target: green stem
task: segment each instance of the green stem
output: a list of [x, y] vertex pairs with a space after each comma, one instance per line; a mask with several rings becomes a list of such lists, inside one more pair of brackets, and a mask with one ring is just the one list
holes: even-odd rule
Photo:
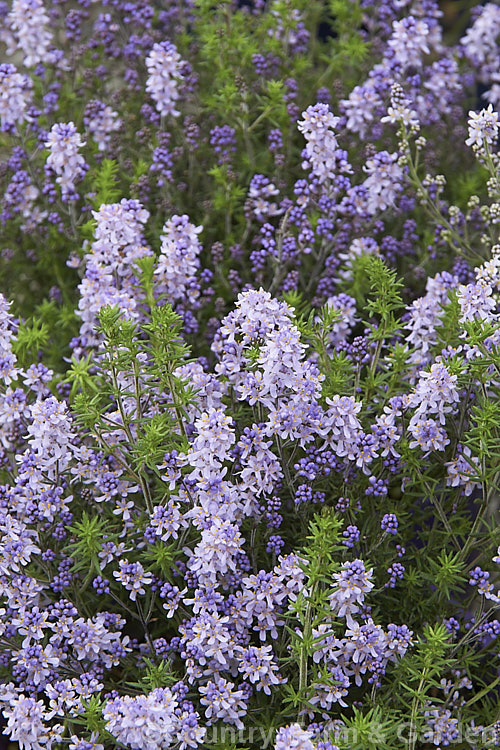
[[425, 683], [429, 669], [426, 666], [423, 670], [417, 691], [417, 694], [414, 698], [412, 703], [410, 723], [410, 732], [408, 740], [408, 746], [409, 750], [414, 750], [418, 738], [416, 730], [416, 719], [420, 700], [418, 694], [420, 694]]
[[298, 722], [303, 724], [303, 704], [306, 703], [305, 696], [307, 688], [308, 678], [308, 670], [309, 646], [312, 634], [312, 627], [313, 601], [318, 585], [316, 581], [312, 586], [307, 601], [305, 614], [301, 647], [300, 647], [299, 670], [299, 694], [300, 698], [298, 716]]

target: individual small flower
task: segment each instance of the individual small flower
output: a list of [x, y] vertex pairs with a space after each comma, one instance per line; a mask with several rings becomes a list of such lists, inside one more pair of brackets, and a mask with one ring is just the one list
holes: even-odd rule
[[145, 591], [144, 586], [151, 584], [153, 579], [151, 574], [145, 572], [143, 566], [139, 563], [129, 563], [127, 559], [119, 560], [120, 571], [113, 571], [113, 576], [130, 592], [129, 596], [132, 601], [136, 601], [137, 594], [145, 595]]
[[181, 113], [175, 109], [175, 103], [179, 97], [178, 86], [178, 81], [183, 78], [181, 73], [182, 61], [175, 45], [167, 40], [154, 45], [145, 62], [149, 75], [146, 85], [146, 91], [151, 94], [158, 110], [162, 116], [171, 115], [176, 117]]
[[85, 145], [73, 122], [67, 123], [56, 123], [52, 127], [45, 145], [50, 151], [47, 161], [47, 165], [56, 175], [56, 181], [61, 187], [63, 200], [73, 198], [75, 191], [75, 183], [81, 179], [86, 171], [86, 163], [78, 150]]

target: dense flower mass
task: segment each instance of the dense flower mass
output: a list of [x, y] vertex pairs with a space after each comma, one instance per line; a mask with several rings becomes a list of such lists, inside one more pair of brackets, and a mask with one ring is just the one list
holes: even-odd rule
[[462, 749], [489, 750], [498, 746], [499, 532], [498, 527], [500, 320], [500, 16], [498, 2], [470, 3], [458, 12], [436, 0], [397, 0], [331, 4], [253, 0], [231, 3], [131, 0], [8, 0], [0, 5], [0, 728], [22, 750], [230, 750]]

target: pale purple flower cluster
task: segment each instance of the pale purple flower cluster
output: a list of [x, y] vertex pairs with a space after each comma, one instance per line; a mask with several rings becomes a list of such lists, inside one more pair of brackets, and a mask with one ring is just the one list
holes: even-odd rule
[[[402, 121], [408, 126], [418, 126], [419, 119], [424, 123], [435, 122], [438, 116], [449, 112], [455, 96], [460, 93], [460, 83], [457, 77], [457, 66], [442, 45], [442, 30], [438, 20], [441, 14], [436, 3], [430, 2], [418, 8], [412, 7], [412, 13], [399, 20], [393, 20], [391, 32], [387, 39], [382, 35], [382, 60], [374, 65], [365, 81], [353, 89], [348, 98], [341, 100], [341, 114], [346, 117], [346, 128], [364, 137], [369, 133], [379, 139], [381, 131], [380, 122], [395, 122]], [[392, 90], [391, 104], [387, 117], [387, 99]], [[403, 85], [411, 95], [404, 94], [398, 89]], [[408, 70], [417, 70], [417, 75], [407, 75]], [[428, 62], [434, 55], [439, 57]], [[395, 90], [400, 93], [394, 98]]]
[[127, 559], [119, 560], [119, 571], [114, 571], [113, 575], [129, 592], [130, 599], [136, 602], [137, 594], [143, 595], [147, 592], [144, 587], [152, 583], [152, 574], [146, 573], [142, 565], [137, 562], [133, 563], [129, 563]]
[[0, 66], [0, 130], [5, 131], [28, 120], [29, 116], [27, 111], [32, 95], [32, 91], [33, 85], [31, 80], [28, 76], [18, 72], [14, 65], [7, 63], [2, 63]]
[[122, 122], [117, 113], [110, 106], [99, 100], [94, 99], [89, 102], [86, 107], [84, 112], [83, 121], [88, 132], [97, 143], [99, 151], [105, 151], [111, 139], [111, 134], [119, 130], [121, 126]]
[[80, 336], [88, 347], [97, 344], [99, 339], [95, 329], [100, 309], [106, 305], [119, 307], [125, 316], [135, 319], [139, 316], [136, 292], [138, 288], [137, 269], [134, 263], [140, 258], [151, 255], [151, 251], [146, 245], [143, 234], [143, 226], [150, 215], [137, 200], [123, 200], [119, 203], [102, 205], [98, 211], [92, 212], [97, 224], [94, 234], [95, 238], [85, 258], [85, 276], [79, 286], [80, 296], [78, 314], [82, 321]]
[[240, 718], [247, 714], [246, 696], [243, 690], [233, 690], [235, 684], [221, 677], [217, 677], [214, 681], [209, 681], [207, 685], [199, 689], [202, 696], [200, 703], [206, 707], [205, 714], [208, 720], [208, 726], [220, 719], [226, 723], [233, 724], [239, 729], [243, 729], [244, 725]]
[[173, 43], [166, 41], [154, 44], [145, 62], [149, 74], [146, 85], [146, 91], [151, 94], [158, 111], [163, 116], [171, 115], [175, 117], [179, 116], [179, 111], [175, 109], [176, 102], [179, 97], [178, 82], [183, 77], [181, 73], [182, 61], [177, 49]]
[[14, 319], [9, 310], [10, 305], [4, 296], [0, 294], [0, 377], [2, 382], [9, 386], [12, 381], [17, 379], [19, 370], [16, 367], [17, 359], [12, 350], [12, 340], [14, 336], [13, 327]]
[[392, 50], [396, 62], [401, 66], [403, 70], [410, 66], [416, 67], [421, 65], [422, 55], [430, 52], [428, 44], [428, 39], [430, 32], [428, 25], [422, 20], [418, 20], [411, 15], [404, 18], [400, 21], [393, 21], [393, 32], [391, 37], [388, 42], [388, 47]]
[[[300, 341], [300, 335], [291, 320], [291, 310], [287, 305], [271, 298], [268, 292], [252, 290], [239, 295], [235, 311], [225, 318], [212, 347], [219, 357], [218, 372], [227, 376], [240, 398], [250, 404], [261, 403], [269, 409], [269, 414], [264, 430], [267, 435], [299, 438], [302, 444], [309, 442], [321, 426], [321, 413], [317, 400], [322, 377], [314, 364], [304, 359], [304, 346]], [[256, 345], [259, 349], [254, 368], [249, 365], [246, 355]]]
[[303, 729], [299, 724], [296, 723], [279, 729], [275, 741], [274, 750], [289, 750], [293, 747], [293, 750], [314, 750], [314, 745], [312, 741], [313, 736], [312, 732]]
[[47, 160], [47, 166], [56, 176], [56, 181], [61, 187], [63, 200], [69, 200], [75, 198], [75, 185], [84, 175], [86, 171], [86, 164], [83, 156], [79, 153], [79, 149], [85, 145], [73, 122], [67, 123], [56, 123], [50, 130], [45, 146], [50, 151]]
[[337, 589], [332, 594], [329, 599], [333, 609], [338, 616], [347, 618], [348, 625], [351, 622], [352, 616], [360, 611], [360, 605], [362, 605], [366, 594], [374, 588], [374, 584], [371, 580], [373, 576], [373, 569], [366, 571], [364, 563], [358, 559], [351, 562], [344, 563], [340, 572], [334, 575], [334, 579], [337, 585]]
[[[368, 674], [368, 682], [379, 684], [389, 661], [395, 661], [403, 656], [412, 642], [412, 633], [405, 625], [399, 626], [390, 623], [386, 632], [364, 613], [364, 605], [365, 595], [375, 587], [372, 581], [373, 569], [367, 570], [360, 559], [344, 563], [340, 572], [333, 575], [336, 587], [328, 598], [334, 615], [338, 617], [346, 618], [346, 628], [342, 638], [337, 638], [334, 632], [333, 623], [325, 622], [313, 629], [314, 638], [316, 643], [313, 659], [316, 664], [325, 666], [333, 679], [333, 685], [324, 685], [320, 672], [314, 693], [310, 699], [311, 704], [326, 712], [331, 711], [333, 704], [337, 703], [344, 708], [348, 705], [345, 701], [353, 677], [357, 687], [362, 684], [363, 675]], [[327, 719], [328, 713], [322, 714]]]
[[448, 300], [448, 290], [458, 285], [458, 278], [447, 272], [437, 274], [434, 278], [429, 278], [426, 283], [426, 294], [416, 299], [409, 307], [409, 318], [406, 324], [409, 333], [407, 340], [414, 350], [411, 355], [411, 361], [419, 367], [430, 362], [429, 353], [437, 339], [436, 329], [439, 324], [443, 309]]
[[446, 463], [447, 469], [447, 486], [456, 487], [462, 487], [465, 496], [471, 495], [475, 488], [479, 488], [481, 484], [478, 478], [479, 470], [479, 460], [477, 456], [473, 456], [469, 447], [459, 445], [457, 448], [457, 454], [454, 459]]
[[486, 144], [488, 146], [494, 145], [498, 137], [499, 127], [499, 116], [497, 112], [493, 111], [493, 106], [490, 102], [487, 109], [482, 109], [479, 113], [472, 111], [469, 112], [468, 130], [469, 136], [466, 141], [467, 145], [476, 147], [480, 150], [484, 149]]
[[363, 211], [367, 211], [370, 215], [374, 215], [394, 205], [396, 199], [402, 188], [403, 171], [397, 162], [399, 156], [383, 151], [368, 159], [363, 169], [369, 175], [362, 185], [366, 191], [366, 205], [363, 205]]
[[460, 43], [467, 58], [476, 67], [479, 80], [486, 85], [493, 83], [492, 87], [486, 96], [495, 107], [500, 106], [499, 52], [498, 43], [498, 38], [500, 34], [500, 9], [497, 3], [489, 2], [484, 5], [471, 27], [467, 30]]
[[224, 578], [228, 573], [237, 571], [237, 554], [242, 551], [242, 537], [237, 527], [229, 521], [214, 517], [210, 526], [202, 531], [200, 543], [196, 546], [190, 559], [188, 566], [191, 571], [197, 575], [197, 580], [204, 586], [214, 584]]
[[155, 270], [158, 292], [165, 295], [168, 301], [173, 304], [181, 299], [184, 304], [195, 303], [199, 295], [199, 286], [196, 280], [200, 264], [199, 256], [202, 248], [198, 235], [202, 232], [203, 227], [192, 224], [187, 215], [174, 215], [164, 224], [161, 239], [160, 255]]
[[27, 446], [23, 453], [19, 453], [16, 457], [18, 465], [18, 476], [16, 480], [19, 489], [16, 505], [19, 513], [32, 509], [33, 495], [38, 496], [37, 514], [39, 519], [45, 518], [51, 523], [68, 513], [67, 503], [72, 500], [72, 496], [56, 486], [59, 475], [67, 470], [78, 453], [78, 448], [75, 444], [75, 434], [72, 422], [65, 402], [58, 402], [55, 397], [39, 398], [30, 407], [25, 400], [19, 399], [21, 393], [20, 389], [16, 389], [19, 402], [13, 414], [8, 393], [4, 402], [4, 418], [8, 416], [6, 407], [10, 407], [10, 418], [15, 426], [16, 419], [22, 419], [27, 426]]
[[13, 0], [12, 7], [8, 17], [10, 27], [14, 33], [17, 48], [21, 49], [24, 55], [24, 66], [33, 67], [39, 63], [53, 63], [54, 57], [50, 50], [52, 34], [49, 29], [50, 21], [43, 0]]
[[416, 410], [410, 422], [410, 426], [429, 415], [436, 415], [441, 425], [445, 424], [447, 415], [455, 411], [455, 406], [459, 401], [459, 394], [457, 388], [457, 375], [451, 374], [443, 362], [435, 362], [431, 366], [429, 371], [421, 371], [416, 385], [408, 400], [408, 405]]
[[198, 747], [202, 743], [206, 730], [198, 726], [199, 715], [192, 709], [187, 709], [185, 703], [181, 705], [175, 694], [168, 688], [156, 688], [147, 695], [139, 695], [134, 697], [126, 696], [115, 698], [107, 702], [103, 714], [106, 724], [106, 729], [122, 744], [134, 750], [157, 750], [170, 748], [175, 744], [182, 750]]
[[257, 691], [263, 690], [265, 694], [270, 695], [271, 691], [270, 687], [284, 682], [277, 673], [279, 669], [273, 660], [272, 647], [268, 645], [258, 647], [251, 646], [243, 652], [240, 658], [238, 670], [251, 683], [256, 686]]
[[357, 440], [362, 434], [362, 427], [357, 415], [360, 411], [362, 407], [362, 402], [357, 402], [352, 396], [343, 396], [335, 395], [332, 399], [328, 398], [327, 401], [329, 408], [326, 414], [325, 427], [325, 434], [327, 434], [327, 445], [332, 448], [335, 454], [342, 457], [346, 456], [351, 460], [356, 459], [357, 447]]
[[310, 169], [320, 183], [327, 183], [335, 178], [336, 173], [338, 144], [334, 131], [340, 119], [334, 116], [330, 110], [328, 105], [323, 103], [316, 103], [302, 113], [303, 120], [298, 122], [297, 127], [304, 136], [307, 142], [305, 151], [306, 159], [303, 163], [304, 169]]
[[7, 730], [12, 741], [19, 743], [22, 748], [49, 750], [54, 741], [58, 741], [63, 726], [52, 727], [44, 723], [49, 717], [45, 709], [43, 701], [23, 695], [14, 696], [12, 702], [2, 710], [7, 720]]
[[[326, 304], [331, 308], [338, 312], [340, 318], [331, 326], [330, 338], [333, 345], [337, 344], [345, 341], [357, 321], [356, 310], [356, 300], [352, 297], [344, 293], [328, 297]], [[348, 255], [346, 266], [349, 267], [349, 262], [351, 259]], [[354, 241], [358, 243], [355, 247], [359, 247], [359, 241]]]
[[460, 322], [464, 323], [478, 319], [493, 322], [496, 318], [495, 312], [497, 304], [492, 295], [493, 291], [492, 287], [488, 284], [480, 280], [479, 282], [474, 284], [460, 285], [457, 294], [461, 312]]
[[259, 221], [266, 221], [268, 217], [276, 216], [281, 214], [282, 210], [272, 198], [279, 195], [279, 191], [273, 183], [263, 175], [257, 174], [252, 177], [252, 179], [250, 183], [247, 202], [250, 210]]

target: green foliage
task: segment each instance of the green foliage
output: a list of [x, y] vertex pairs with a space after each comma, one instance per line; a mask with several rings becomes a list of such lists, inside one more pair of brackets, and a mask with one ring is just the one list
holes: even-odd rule
[[160, 688], [171, 687], [177, 680], [175, 675], [172, 671], [169, 663], [163, 660], [157, 663], [145, 657], [144, 661], [145, 669], [145, 673], [140, 681], [128, 683], [133, 688], [140, 694], [148, 693], [155, 689]]
[[[109, 159], [103, 159], [100, 165], [96, 167], [94, 175], [89, 175], [89, 179], [92, 179], [92, 183], [95, 187], [95, 195], [92, 199], [92, 204], [96, 210], [103, 204], [115, 203], [122, 196], [122, 190], [119, 184], [120, 167], [116, 161]], [[136, 169], [136, 173], [139, 166]]]
[[94, 568], [98, 574], [100, 571], [100, 565], [98, 559], [98, 553], [101, 551], [103, 542], [107, 535], [107, 524], [104, 518], [96, 515], [91, 516], [84, 510], [80, 520], [76, 521], [68, 529], [70, 533], [74, 536], [75, 541], [71, 543], [70, 548], [75, 561], [74, 570], [88, 570], [89, 566]]
[[32, 362], [36, 357], [37, 352], [45, 347], [49, 339], [49, 329], [47, 325], [39, 319], [34, 318], [25, 323], [20, 323], [16, 339], [13, 344], [13, 350], [22, 366]]
[[144, 558], [148, 563], [148, 567], [163, 578], [167, 580], [171, 579], [175, 561], [178, 554], [177, 544], [167, 544], [161, 541], [157, 541], [147, 547], [144, 553]]
[[113, 740], [110, 734], [106, 731], [104, 718], [102, 714], [105, 706], [105, 701], [98, 695], [93, 695], [86, 701], [82, 701], [83, 705], [83, 711], [76, 717], [72, 718], [72, 724], [81, 725], [91, 733], [96, 733], [99, 738], [108, 742]]
[[377, 707], [368, 710], [366, 714], [354, 707], [352, 716], [342, 716], [345, 725], [340, 736], [339, 750], [377, 750], [394, 750], [400, 718], [397, 712], [385, 708]]
[[448, 600], [452, 594], [457, 594], [464, 591], [464, 585], [468, 577], [463, 574], [466, 566], [464, 562], [460, 559], [459, 553], [454, 553], [443, 550], [438, 555], [436, 559], [429, 558], [428, 562], [430, 571], [428, 576], [428, 580], [437, 586], [437, 595]]

